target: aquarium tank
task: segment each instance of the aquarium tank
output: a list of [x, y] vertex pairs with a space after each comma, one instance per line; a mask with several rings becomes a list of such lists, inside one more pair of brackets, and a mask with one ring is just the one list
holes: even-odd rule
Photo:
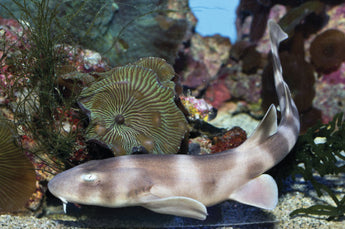
[[[100, 1], [2, 0], [0, 6], [0, 193], [0, 222], [3, 227], [31, 225], [49, 228], [58, 226], [62, 228], [84, 227], [201, 228], [221, 227], [230, 228], [287, 228], [300, 227], [341, 228], [345, 218], [345, 25], [345, 3], [340, 0], [314, 0], [270, 1], [248, 0], [231, 1], [173, 0], [128, 0]], [[237, 170], [227, 183], [248, 175], [250, 182], [265, 174], [278, 184], [276, 208], [269, 210], [247, 205], [251, 200], [239, 202], [227, 199], [235, 196], [241, 200], [246, 193], [259, 194], [261, 189], [246, 189], [246, 185], [237, 188], [241, 191], [226, 198], [220, 203], [205, 206], [192, 198], [201, 188], [192, 178], [196, 176], [202, 181], [212, 177], [212, 182], [207, 183], [208, 193], [224, 193], [213, 191], [222, 187], [220, 175], [225, 170], [240, 167], [233, 156], [227, 169], [213, 159], [241, 149], [251, 144], [252, 149], [260, 149], [263, 139], [282, 133], [273, 131], [281, 121], [287, 133], [292, 127], [284, 122], [287, 113], [284, 104], [292, 99], [298, 111], [292, 114], [300, 119], [300, 130], [296, 144], [282, 161], [254, 177], [249, 177], [264, 168], [258, 161], [248, 173]], [[115, 166], [121, 178], [108, 193], [101, 190], [101, 183], [96, 184], [101, 195], [110, 197], [98, 205], [69, 201], [53, 192], [49, 185], [54, 178], [85, 167], [90, 171], [104, 171], [109, 185]], [[128, 195], [120, 198], [123, 203], [133, 196], [147, 195], [156, 191], [149, 177], [157, 177], [171, 184], [164, 189], [167, 196], [164, 201], [126, 207], [111, 207], [110, 196], [118, 190], [132, 188]], [[195, 183], [188, 196], [168, 197], [179, 184], [167, 181], [170, 174], [179, 174], [180, 169], [184, 179]], [[269, 23], [276, 23], [288, 37], [277, 48], [277, 55], [271, 53]], [[79, 191], [96, 203], [99, 196], [91, 196], [92, 188], [86, 185], [68, 192], [79, 200]], [[284, 94], [278, 93], [274, 78], [280, 68], [283, 72]], [[100, 175], [91, 173], [80, 177], [90, 185]], [[206, 210], [207, 214], [204, 221], [187, 217], [198, 215]], [[269, 181], [263, 180], [262, 190], [270, 189]], [[207, 166], [201, 166], [201, 158], [207, 158]], [[249, 162], [263, 158], [247, 156]], [[63, 186], [68, 189], [73, 184], [66, 181]], [[139, 186], [147, 180], [149, 186]], [[182, 211], [170, 211], [180, 206]], [[117, 162], [110, 166], [107, 161]], [[276, 62], [278, 56], [282, 67]], [[258, 132], [253, 132], [259, 124]]]

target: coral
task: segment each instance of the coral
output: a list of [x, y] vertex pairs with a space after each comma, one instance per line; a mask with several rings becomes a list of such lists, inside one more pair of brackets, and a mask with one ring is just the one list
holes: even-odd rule
[[212, 119], [213, 113], [212, 105], [208, 104], [204, 99], [198, 99], [192, 96], [184, 97], [186, 96], [180, 96], [181, 101], [184, 107], [185, 107], [189, 114], [188, 118], [192, 120], [200, 119], [206, 121], [208, 121]]
[[[315, 96], [315, 91], [314, 87], [315, 81], [315, 69], [313, 65], [308, 62], [308, 49], [306, 49], [308, 43], [307, 39], [322, 28], [327, 21], [326, 8], [325, 4], [318, 1], [310, 1], [296, 6], [296, 7], [288, 9], [287, 13], [278, 20], [282, 27], [289, 35], [289, 39], [283, 42], [279, 52], [282, 64], [283, 73], [299, 111], [301, 116], [302, 126], [302, 132], [315, 123], [321, 117], [319, 111], [313, 107], [312, 103]], [[268, 64], [264, 69], [262, 76], [262, 99], [263, 97], [262, 108], [267, 109], [271, 103], [278, 103], [273, 99], [275, 94], [274, 86], [272, 82], [273, 79], [272, 64], [270, 59]]]
[[231, 45], [230, 40], [217, 34], [213, 36], [209, 36], [203, 37], [196, 33], [191, 40], [191, 55], [194, 60], [203, 62], [206, 65], [207, 71], [210, 76], [214, 76], [218, 71], [221, 66], [229, 57], [229, 53]]
[[229, 90], [224, 81], [225, 80], [219, 80], [211, 83], [207, 89], [204, 96], [205, 100], [217, 109], [226, 101], [230, 99], [231, 97], [230, 91]]
[[157, 75], [153, 70], [131, 64], [126, 66], [115, 68], [106, 73], [102, 73], [103, 79], [84, 89], [81, 94], [79, 100], [81, 105], [89, 114], [90, 118], [90, 122], [87, 135], [88, 139], [94, 139], [105, 144], [112, 149], [115, 155], [130, 154], [138, 151], [142, 152], [159, 154], [163, 153], [176, 153], [179, 149], [181, 141], [185, 134], [186, 130], [186, 119], [174, 102], [174, 94], [172, 89], [161, 86], [157, 79]]
[[232, 98], [244, 100], [249, 103], [258, 103], [260, 99], [260, 95], [261, 87], [260, 78], [258, 74], [253, 74], [247, 75], [241, 72], [234, 72], [233, 67], [225, 67], [220, 70], [218, 74], [218, 78], [222, 79], [222, 78], [226, 79], [225, 84], [228, 89], [231, 93]]
[[[311, 127], [321, 120], [326, 123], [322, 116], [322, 114], [321, 110], [317, 108], [319, 106], [315, 106], [315, 103], [313, 102], [314, 105], [307, 110], [300, 114], [301, 125], [300, 130], [300, 134], [303, 134]], [[315, 99], [314, 100], [315, 102]]]
[[326, 83], [332, 85], [342, 84], [345, 85], [345, 62], [343, 62], [339, 69], [329, 74], [323, 74], [320, 79], [322, 83]]
[[231, 49], [230, 56], [233, 59], [237, 61], [242, 61], [242, 72], [246, 74], [251, 74], [256, 73], [257, 70], [261, 67], [262, 67], [262, 59], [261, 55], [256, 49], [256, 45], [251, 43], [247, 41], [242, 40], [237, 42], [233, 45]]
[[60, 62], [58, 63], [57, 70], [59, 74], [64, 74], [75, 71], [80, 72], [86, 73], [95, 72], [103, 72], [110, 69], [106, 61], [101, 57], [100, 53], [87, 49], [83, 49], [78, 47], [74, 47], [70, 45], [63, 45], [59, 44], [54, 47], [58, 55], [62, 57]]
[[[248, 35], [251, 42], [257, 42], [261, 38], [264, 33], [266, 28], [266, 24], [270, 10], [273, 5], [272, 1], [267, 1], [245, 0], [241, 0], [239, 5], [237, 9], [237, 17], [236, 24], [238, 29], [237, 33], [239, 38], [241, 39]], [[250, 27], [249, 31], [242, 29], [247, 27], [243, 25], [250, 23]]]
[[[314, 74], [314, 70], [312, 66], [302, 58], [292, 53], [284, 52], [280, 53], [280, 57], [282, 65], [284, 77], [292, 93], [293, 98], [300, 113], [304, 112], [311, 108], [313, 99], [315, 95], [314, 85], [315, 79]], [[262, 105], [263, 109], [265, 110], [273, 103], [277, 104], [277, 98], [272, 96], [276, 94], [274, 87], [273, 80], [273, 69], [271, 61], [266, 67], [262, 75], [262, 100], [263, 98]]]
[[158, 82], [164, 86], [170, 88], [174, 90], [175, 84], [171, 81], [175, 74], [175, 72], [172, 66], [165, 61], [164, 59], [156, 57], [145, 57], [147, 58], [142, 58], [138, 60], [139, 61], [133, 63], [133, 65], [141, 66], [152, 70], [157, 74], [158, 78]]
[[32, 164], [22, 151], [20, 147], [16, 145], [15, 132], [7, 120], [2, 117], [0, 119], [0, 192], [1, 196], [0, 201], [0, 212], [14, 211], [19, 210], [24, 207], [35, 190], [36, 188], [36, 175]]
[[330, 73], [338, 69], [343, 61], [345, 61], [345, 34], [339, 30], [333, 29], [329, 29], [318, 35], [312, 42], [310, 46], [311, 63], [313, 64], [318, 72], [325, 73]]
[[183, 76], [183, 85], [193, 90], [196, 89], [198, 93], [208, 85], [206, 84], [210, 81], [210, 77], [211, 78], [209, 74], [205, 63], [198, 61], [194, 61], [191, 57], [187, 57], [187, 66], [184, 70], [183, 72], [176, 72], [179, 74]]
[[316, 87], [316, 89], [318, 92], [313, 103], [315, 107], [323, 111], [322, 115], [322, 119], [323, 123], [327, 123], [332, 120], [332, 117], [337, 114], [337, 113], [342, 112], [345, 110], [345, 84], [337, 83], [339, 84], [330, 84], [322, 82], [317, 82]]
[[[298, 3], [299, 5], [295, 7], [290, 9], [281, 19], [279, 23], [284, 30], [289, 36], [289, 37], [293, 36], [296, 27], [302, 25], [304, 29], [304, 33], [309, 35], [304, 36], [306, 37], [322, 28], [323, 25], [326, 18], [324, 14], [325, 12], [325, 4], [320, 1], [307, 1]], [[300, 22], [303, 21], [303, 23]]]
[[[236, 22], [237, 28], [237, 33], [240, 40], [249, 37], [249, 41], [256, 44], [262, 37], [265, 34], [266, 26], [268, 19], [273, 17], [278, 20], [280, 8], [277, 13], [276, 10], [270, 10], [277, 4], [282, 4], [289, 9], [282, 20], [281, 23], [282, 28], [291, 36], [296, 26], [303, 20], [305, 24], [308, 24], [306, 28], [314, 30], [312, 27], [319, 29], [321, 24], [318, 23], [323, 20], [315, 19], [320, 16], [323, 17], [322, 12], [323, 14], [325, 8], [323, 3], [319, 1], [281, 1], [277, 0], [269, 1], [242, 0], [237, 10], [237, 18]], [[308, 34], [311, 32], [306, 30]]]
[[217, 136], [212, 139], [213, 144], [211, 147], [211, 153], [216, 153], [224, 151], [229, 149], [234, 148], [240, 145], [247, 139], [247, 135], [246, 132], [239, 127], [233, 127], [233, 128], [229, 130], [224, 134], [221, 136]]
[[199, 155], [210, 154], [211, 152], [212, 141], [208, 138], [202, 137], [195, 137], [197, 138], [190, 139], [189, 142], [189, 154], [194, 155]]
[[96, 80], [100, 77], [96, 74], [111, 69], [108, 65], [104, 60], [99, 53], [86, 49], [77, 48], [67, 45], [57, 45], [55, 51], [60, 55], [64, 57], [57, 65], [57, 83], [61, 92], [65, 98], [72, 98], [78, 96], [83, 88], [89, 85]]
[[177, 74], [182, 76], [182, 83], [189, 88], [197, 90], [196, 95], [197, 95], [203, 90], [208, 87], [210, 82], [215, 76], [223, 64], [225, 64], [229, 56], [230, 47], [231, 47], [230, 41], [228, 38], [224, 38], [218, 35], [203, 37], [199, 34], [194, 34], [189, 42], [190, 46], [186, 46], [182, 51], [181, 49], [179, 56], [181, 57], [176, 60], [177, 66], [179, 63], [183, 66], [178, 66], [176, 72]]

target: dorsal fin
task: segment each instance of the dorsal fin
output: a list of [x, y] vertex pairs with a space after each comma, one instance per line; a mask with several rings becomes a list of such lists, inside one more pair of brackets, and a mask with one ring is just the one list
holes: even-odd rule
[[276, 107], [272, 104], [269, 108], [264, 117], [257, 127], [253, 133], [242, 145], [249, 146], [247, 145], [255, 144], [259, 144], [266, 140], [269, 136], [273, 135], [277, 130], [277, 120]]

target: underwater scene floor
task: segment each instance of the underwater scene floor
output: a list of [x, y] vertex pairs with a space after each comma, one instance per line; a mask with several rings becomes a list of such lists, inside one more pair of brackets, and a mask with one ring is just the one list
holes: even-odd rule
[[[317, 203], [326, 202], [331, 203], [331, 199], [323, 198], [319, 199], [311, 186], [301, 178], [296, 181], [286, 180], [288, 184], [289, 188], [284, 190], [282, 195], [280, 196], [278, 206], [272, 211], [267, 211], [245, 205], [232, 201], [228, 201], [208, 208], [208, 216], [206, 220], [202, 221], [167, 215], [158, 214], [141, 207], [115, 208], [107, 208], [91, 206], [76, 206], [73, 204], [67, 204], [67, 214], [64, 215], [61, 202], [56, 200], [48, 201], [46, 211], [43, 217], [3, 215], [0, 216], [0, 226], [5, 229], [10, 228], [113, 228], [214, 228], [316, 228], [320, 229], [327, 228], [344, 228], [343, 218], [338, 221], [328, 221], [321, 217], [308, 217], [300, 216], [291, 218], [289, 215], [295, 208], [307, 207]], [[342, 184], [337, 184], [333, 189], [338, 190], [339, 194], [344, 193], [345, 176]], [[326, 183], [335, 178], [330, 176], [322, 179]]]

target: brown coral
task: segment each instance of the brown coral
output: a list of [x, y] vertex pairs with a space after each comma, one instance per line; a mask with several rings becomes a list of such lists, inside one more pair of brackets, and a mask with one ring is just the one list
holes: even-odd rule
[[2, 118], [0, 120], [0, 193], [0, 212], [16, 211], [24, 207], [26, 203], [35, 190], [36, 188], [36, 175], [32, 164], [25, 156], [19, 147], [15, 144], [15, 140], [13, 136], [13, 131], [10, 125], [8, 125], [7, 121]]
[[[305, 61], [304, 59], [297, 55], [292, 53], [284, 52], [280, 53], [280, 58], [282, 63], [283, 73], [287, 83], [288, 84], [297, 107], [300, 112], [302, 113], [306, 111], [312, 107], [312, 102], [315, 95], [314, 82], [315, 84], [314, 71], [312, 65]], [[277, 104], [276, 94], [274, 85], [273, 74], [273, 69], [271, 61], [264, 70], [262, 76], [262, 106], [265, 111], [269, 106], [273, 103]]]
[[88, 139], [94, 139], [103, 143], [113, 150], [115, 155], [131, 154], [137, 151], [158, 154], [176, 153], [179, 149], [181, 141], [185, 134], [186, 130], [186, 119], [174, 102], [174, 93], [171, 88], [162, 86], [157, 80], [157, 75], [153, 70], [135, 65], [127, 65], [127, 66], [115, 68], [110, 71], [103, 74], [103, 80], [92, 84], [89, 88], [85, 88], [80, 95], [80, 103], [90, 114], [90, 122], [88, 134]]
[[231, 48], [230, 52], [230, 56], [233, 60], [238, 61], [242, 60], [242, 72], [246, 74], [252, 74], [256, 73], [257, 69], [261, 67], [262, 63], [262, 61], [261, 54], [256, 50], [256, 46], [255, 44], [245, 40], [240, 40], [242, 41], [237, 41]]
[[345, 61], [345, 34], [339, 30], [333, 29], [329, 29], [317, 36], [313, 41], [310, 46], [310, 50], [311, 60], [312, 63], [315, 67], [318, 72], [325, 73], [330, 73], [338, 69], [343, 61]]

